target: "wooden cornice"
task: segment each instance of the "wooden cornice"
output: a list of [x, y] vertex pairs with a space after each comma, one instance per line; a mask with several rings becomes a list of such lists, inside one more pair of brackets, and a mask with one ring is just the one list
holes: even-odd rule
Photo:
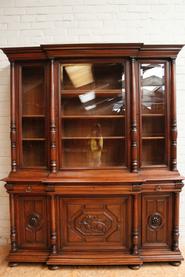
[[7, 56], [10, 61], [14, 61], [39, 60], [44, 60], [54, 58], [77, 58], [81, 57], [85, 58], [98, 57], [124, 57], [147, 58], [175, 58], [184, 45], [145, 45], [142, 43], [115, 43], [111, 44], [107, 43], [101, 44], [59, 44], [41, 45], [38, 47], [22, 47], [6, 48], [2, 48], [2, 50]]

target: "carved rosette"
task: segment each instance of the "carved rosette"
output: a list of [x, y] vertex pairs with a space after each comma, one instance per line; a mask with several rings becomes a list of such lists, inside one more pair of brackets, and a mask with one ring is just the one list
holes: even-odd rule
[[40, 228], [41, 226], [41, 216], [37, 213], [33, 212], [35, 213], [30, 213], [32, 214], [28, 215], [27, 220], [27, 224], [26, 228], [30, 230], [36, 230]]
[[153, 214], [149, 216], [148, 222], [148, 226], [152, 229], [155, 230], [159, 229], [162, 225], [163, 223], [162, 215], [159, 213], [153, 213]]

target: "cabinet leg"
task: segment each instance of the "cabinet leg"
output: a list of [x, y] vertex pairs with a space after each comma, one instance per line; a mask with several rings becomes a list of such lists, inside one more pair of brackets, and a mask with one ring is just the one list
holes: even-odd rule
[[14, 262], [9, 262], [8, 265], [10, 267], [14, 267], [18, 266], [18, 263]]
[[137, 270], [140, 269], [141, 265], [140, 264], [138, 265], [129, 265], [128, 267], [133, 270]]
[[180, 266], [181, 265], [181, 261], [175, 261], [168, 263], [173, 266]]
[[48, 265], [48, 269], [51, 270], [55, 270], [59, 269], [59, 266], [55, 265]]

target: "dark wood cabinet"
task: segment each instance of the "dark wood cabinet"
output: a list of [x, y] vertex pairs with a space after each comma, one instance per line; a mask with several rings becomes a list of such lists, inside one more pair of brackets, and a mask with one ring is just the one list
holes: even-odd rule
[[183, 258], [178, 247], [179, 229], [179, 194], [183, 186], [183, 177], [177, 172], [176, 153], [177, 127], [176, 120], [175, 85], [175, 58], [184, 45], [148, 45], [134, 44], [114, 44], [42, 45], [38, 47], [6, 48], [2, 49], [9, 59], [11, 67], [11, 171], [8, 177], [4, 179], [10, 198], [11, 246], [8, 260], [12, 266], [19, 262], [44, 262], [53, 269], [60, 265], [117, 265], [129, 265], [137, 270], [144, 262], [168, 261], [178, 266]]

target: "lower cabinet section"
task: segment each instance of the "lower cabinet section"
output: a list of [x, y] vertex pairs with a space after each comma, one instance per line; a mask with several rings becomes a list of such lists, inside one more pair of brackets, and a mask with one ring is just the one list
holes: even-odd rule
[[34, 186], [28, 191], [21, 185], [10, 192], [11, 236], [11, 240], [12, 248], [8, 258], [9, 262], [45, 262], [49, 265], [73, 265], [77, 264], [82, 265], [115, 265], [140, 265], [144, 262], [166, 261], [178, 263], [183, 259], [178, 247], [178, 239], [179, 233], [178, 229], [179, 191], [173, 190], [173, 183], [168, 186], [160, 185], [160, 192], [157, 193], [154, 185], [144, 187], [133, 185], [121, 191], [122, 187], [116, 187], [117, 191], [113, 193], [109, 194], [110, 185], [104, 187], [105, 193], [95, 194], [92, 186], [81, 194], [74, 194], [72, 189], [69, 191], [67, 186], [57, 185], [56, 190], [54, 185], [50, 185], [48, 190], [42, 191]]

